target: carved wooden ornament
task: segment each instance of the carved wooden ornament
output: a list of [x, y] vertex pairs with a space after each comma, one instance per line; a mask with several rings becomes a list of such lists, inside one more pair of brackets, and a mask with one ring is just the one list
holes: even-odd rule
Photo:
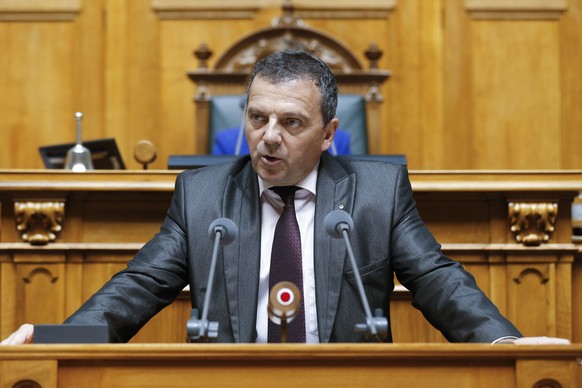
[[64, 202], [15, 202], [14, 205], [17, 230], [21, 233], [21, 237], [24, 241], [34, 245], [44, 245], [56, 240], [56, 233], [61, 231], [64, 218]]
[[510, 225], [510, 229], [513, 233], [517, 242], [529, 246], [538, 246], [543, 243], [547, 243], [551, 238], [554, 231], [558, 208], [557, 203], [510, 202], [508, 205]]

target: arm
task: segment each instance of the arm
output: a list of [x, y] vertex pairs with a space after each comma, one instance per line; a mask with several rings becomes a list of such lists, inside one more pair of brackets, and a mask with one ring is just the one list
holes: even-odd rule
[[109, 327], [111, 342], [127, 342], [151, 318], [174, 300], [187, 283], [185, 222], [183, 178], [179, 175], [176, 182], [176, 187], [170, 208], [160, 230], [153, 239], [146, 244], [128, 264], [127, 268], [115, 275], [75, 313], [65, 321], [65, 323], [88, 324], [106, 323]]
[[462, 268], [461, 264], [450, 259], [441, 252], [440, 247], [421, 219], [416, 208], [406, 170], [403, 168], [397, 180], [395, 191], [394, 218], [392, 242], [392, 260], [397, 277], [413, 294], [412, 304], [421, 311], [428, 321], [444, 335], [450, 342], [485, 342], [490, 343], [503, 336], [512, 336], [521, 337], [521, 333], [507, 319], [502, 316], [497, 308], [478, 287], [473, 276]]

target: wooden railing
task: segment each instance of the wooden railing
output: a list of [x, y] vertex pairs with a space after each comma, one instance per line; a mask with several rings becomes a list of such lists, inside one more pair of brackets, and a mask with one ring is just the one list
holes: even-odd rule
[[33, 345], [0, 347], [0, 383], [1, 387], [41, 386], [45, 388], [78, 386], [89, 387], [275, 387], [446, 387], [534, 387], [571, 388], [582, 387], [581, 345], [546, 346], [512, 345], [384, 344], [256, 345], [140, 344], [141, 345]]

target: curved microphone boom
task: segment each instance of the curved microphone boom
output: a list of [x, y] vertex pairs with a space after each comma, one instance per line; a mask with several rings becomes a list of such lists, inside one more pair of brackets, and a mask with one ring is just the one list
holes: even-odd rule
[[354, 273], [359, 295], [366, 315], [366, 323], [360, 323], [356, 324], [355, 331], [364, 333], [366, 337], [371, 337], [380, 342], [387, 339], [388, 335], [388, 321], [383, 315], [382, 309], [375, 309], [375, 316], [372, 315], [366, 295], [363, 286], [361, 278], [356, 262], [349, 236], [349, 232], [353, 229], [353, 221], [351, 217], [346, 211], [336, 210], [329, 213], [324, 220], [325, 231], [332, 237], [338, 239], [343, 238], [345, 242], [352, 269]]
[[218, 334], [218, 322], [211, 322], [207, 320], [208, 310], [212, 292], [216, 265], [219, 247], [228, 245], [234, 241], [238, 234], [238, 229], [235, 223], [231, 220], [227, 218], [219, 218], [212, 222], [209, 228], [209, 236], [210, 240], [214, 240], [214, 244], [210, 268], [207, 282], [207, 286], [203, 306], [201, 319], [198, 319], [198, 309], [193, 309], [190, 318], [187, 323], [187, 333], [189, 341], [212, 338], [216, 338]]

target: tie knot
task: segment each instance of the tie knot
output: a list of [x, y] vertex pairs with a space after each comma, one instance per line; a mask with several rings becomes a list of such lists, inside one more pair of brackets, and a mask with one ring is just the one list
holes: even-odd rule
[[285, 205], [293, 204], [295, 192], [300, 188], [296, 186], [275, 186], [270, 188], [272, 190], [280, 196], [283, 201]]

